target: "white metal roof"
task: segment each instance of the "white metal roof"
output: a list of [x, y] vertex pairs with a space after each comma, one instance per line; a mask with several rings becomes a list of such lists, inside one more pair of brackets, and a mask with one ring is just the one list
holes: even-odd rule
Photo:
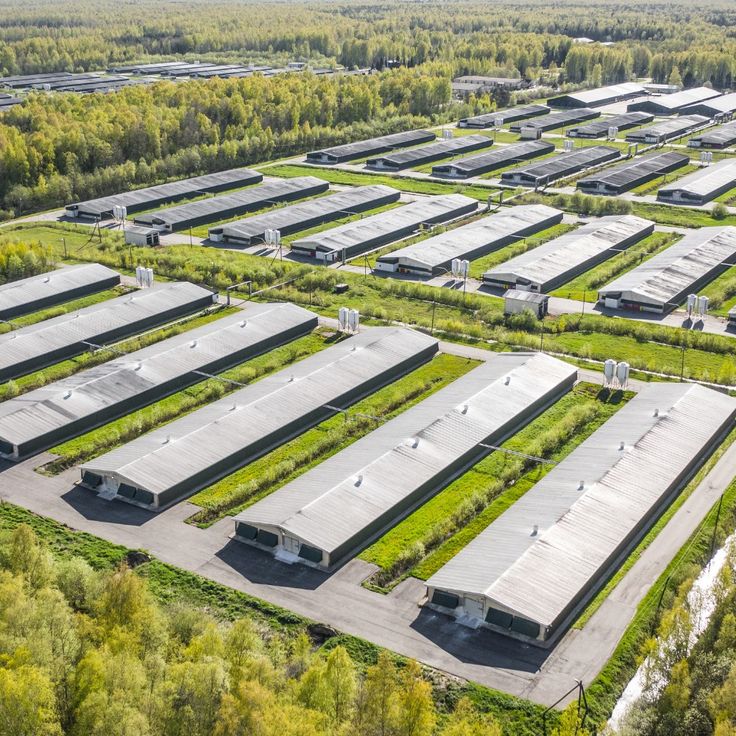
[[701, 198], [707, 199], [723, 187], [736, 184], [736, 158], [726, 158], [694, 172], [680, 179], [664, 185], [660, 188], [658, 193], [664, 193], [678, 191], [686, 192]]
[[446, 481], [449, 468], [461, 458], [478, 451], [478, 443], [499, 442], [522, 426], [531, 418], [530, 408], [541, 409], [574, 382], [577, 372], [573, 366], [540, 353], [508, 353], [494, 355], [486, 362], [334, 456], [239, 514], [235, 520], [256, 526], [277, 527], [286, 534], [330, 553], [352, 542], [386, 515], [396, 516], [417, 491]]
[[645, 388], [427, 581], [430, 587], [485, 596], [492, 606], [547, 626], [554, 625], [585, 592], [586, 586], [602, 575], [628, 536], [676, 489], [678, 479], [696, 458], [713, 449], [713, 442], [732, 421], [736, 410], [736, 399], [695, 384], [657, 383]]
[[601, 295], [621, 292], [625, 298], [664, 306], [688, 289], [691, 284], [716, 269], [724, 262], [732, 262], [736, 255], [736, 226], [704, 227], [687, 234], [682, 239], [600, 289]]
[[106, 301], [0, 335], [0, 371], [7, 370], [20, 363], [37, 358], [41, 366], [45, 356], [67, 346], [75, 345], [82, 341], [93, 341], [98, 336], [129, 325], [134, 325], [158, 314], [197, 303], [213, 296], [208, 290], [188, 282], [159, 283], [152, 287]]
[[561, 212], [545, 205], [522, 205], [506, 209], [457, 228], [381, 256], [378, 261], [397, 262], [424, 267], [429, 269], [439, 267], [455, 258], [461, 258], [474, 250], [483, 246], [492, 247], [494, 243], [503, 243], [537, 226], [539, 230], [550, 225], [552, 220], [561, 218]]
[[482, 278], [504, 281], [513, 281], [518, 279], [542, 286], [561, 277], [618, 245], [637, 237], [643, 238], [654, 230], [654, 223], [636, 216], [626, 215], [604, 217], [597, 219], [561, 236], [517, 256], [485, 272]]
[[87, 417], [92, 425], [99, 412], [124, 403], [138, 395], [183, 377], [196, 370], [207, 370], [208, 366], [233, 354], [252, 348], [257, 352], [259, 347], [278, 334], [317, 321], [314, 314], [293, 304], [251, 304], [240, 313], [222, 318], [185, 333], [169, 338], [127, 355], [80, 372], [69, 377], [0, 403], [0, 438], [16, 446]]
[[0, 286], [0, 317], [6, 312], [18, 310], [31, 311], [33, 303], [59, 297], [56, 301], [64, 301], [63, 295], [68, 292], [72, 292], [89, 285], [90, 291], [94, 291], [93, 284], [106, 282], [117, 277], [119, 281], [119, 274], [106, 266], [94, 263], [63, 267], [54, 271], [7, 283]]
[[436, 347], [436, 340], [418, 332], [402, 328], [374, 328], [319, 352], [226, 397], [147, 434], [84, 465], [84, 469], [100, 475], [107, 475], [156, 494], [182, 483], [253, 444], [303, 418], [307, 418], [346, 395], [359, 396], [367, 383]]
[[[635, 83], [621, 83], [621, 84], [606, 86], [593, 89], [579, 91], [566, 94], [557, 99], [569, 98], [586, 105], [599, 105], [611, 100], [620, 99], [623, 97], [646, 94], [645, 87]], [[551, 99], [550, 104], [555, 102]]]
[[[695, 108], [702, 110], [706, 110], [713, 115], [721, 113], [733, 113], [736, 109], [736, 92], [724, 95], [718, 96], [700, 103], [696, 103]], [[683, 112], [689, 112], [686, 108]]]
[[706, 87], [698, 87], [680, 91], [672, 94], [667, 94], [651, 98], [641, 101], [636, 101], [629, 105], [629, 110], [653, 108], [662, 108], [666, 113], [675, 112], [679, 109], [717, 97], [721, 94], [717, 91]]

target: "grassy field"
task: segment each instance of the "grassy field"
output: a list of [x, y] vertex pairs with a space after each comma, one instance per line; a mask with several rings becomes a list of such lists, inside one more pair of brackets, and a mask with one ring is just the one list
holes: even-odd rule
[[195, 524], [209, 525], [227, 513], [235, 513], [269, 494], [285, 483], [300, 475], [377, 427], [377, 422], [358, 414], [367, 415], [385, 420], [397, 415], [475, 367], [478, 362], [441, 353], [428, 363], [355, 404], [346, 417], [336, 416], [326, 420], [192, 497], [190, 501], [204, 508], [190, 520]]
[[663, 175], [630, 190], [630, 192], [639, 196], [656, 193], [657, 190], [666, 183], [670, 183], [679, 179], [698, 170], [700, 168], [693, 164], [687, 164], [673, 172]]
[[[494, 452], [468, 470], [360, 554], [361, 558], [382, 568], [370, 582], [370, 587], [386, 591], [409, 574], [425, 580], [469, 542], [494, 519], [544, 476], [552, 466], [529, 462], [503, 452]], [[620, 408], [629, 396], [618, 393], [611, 395], [592, 384], [581, 383], [503, 444], [504, 448], [560, 461]]]
[[699, 293], [709, 297], [710, 301], [709, 306], [709, 312], [721, 316], [727, 316], [730, 309], [736, 305], [736, 267], [732, 266], [707, 285], [699, 290]]
[[679, 238], [676, 234], [655, 232], [622, 252], [615, 255], [556, 289], [551, 293], [555, 296], [569, 299], [595, 301], [597, 297], [597, 290], [614, 279], [629, 271], [657, 253], [663, 250]]
[[[55, 474], [104, 453], [164, 424], [180, 417], [237, 389], [236, 383], [228, 385], [217, 379], [206, 379], [196, 384], [55, 447], [50, 451], [60, 456], [43, 467], [45, 472]], [[337, 340], [333, 331], [317, 331], [245, 362], [221, 374], [222, 378], [242, 384], [251, 383], [323, 349]]]

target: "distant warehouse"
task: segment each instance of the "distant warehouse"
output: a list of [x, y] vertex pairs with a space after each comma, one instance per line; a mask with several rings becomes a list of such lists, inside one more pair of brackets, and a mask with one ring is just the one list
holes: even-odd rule
[[61, 360], [73, 357], [90, 349], [86, 343], [103, 344], [124, 338], [211, 305], [217, 296], [211, 292], [186, 281], [162, 284], [127, 295], [101, 302], [92, 306], [0, 335], [0, 382], [21, 376]]
[[535, 104], [522, 106], [496, 111], [462, 119], [458, 121], [458, 128], [484, 129], [517, 121], [549, 114], [551, 109], [545, 105]]
[[525, 289], [536, 292], [548, 292], [643, 239], [654, 231], [654, 222], [634, 216], [611, 216], [597, 219], [505, 262], [484, 273], [482, 282], [489, 286], [505, 289]]
[[576, 185], [581, 191], [590, 194], [618, 195], [689, 164], [691, 160], [687, 155], [673, 152], [649, 154], [640, 158], [629, 159], [624, 163], [592, 174], [578, 180]]
[[82, 466], [82, 483], [91, 488], [155, 510], [160, 510], [243, 466], [430, 359], [437, 352], [437, 341], [423, 334], [403, 328], [374, 328], [330, 347], [145, 435]]
[[702, 205], [712, 200], [736, 186], [736, 159], [724, 159], [669, 184], [662, 186], [657, 193], [657, 200], [665, 202], [679, 204]]
[[714, 119], [723, 116], [732, 116], [736, 111], [736, 93], [729, 94], [711, 98], [711, 99], [688, 106], [683, 109], [683, 114], [693, 114], [702, 115]]
[[648, 94], [643, 86], [633, 83], [623, 83], [619, 84], [575, 92], [549, 99], [546, 103], [552, 107], [577, 108], [593, 108], [608, 105], [613, 103], [638, 97]]
[[475, 211], [479, 205], [477, 200], [458, 194], [430, 197], [309, 236], [295, 240], [291, 244], [292, 252], [328, 262], [349, 258], [415, 233], [422, 227], [449, 221]]
[[191, 198], [204, 194], [242, 187], [262, 181], [263, 175], [253, 170], [241, 168], [206, 175], [141, 189], [135, 190], [97, 199], [67, 205], [66, 212], [67, 216], [98, 219], [106, 219], [112, 217], [114, 206], [125, 206], [129, 214], [147, 209], [152, 209], [174, 201]]
[[614, 128], [621, 131], [650, 122], [655, 118], [652, 114], [641, 112], [633, 112], [619, 115], [573, 127], [567, 129], [566, 134], [569, 137], [591, 139], [599, 138], [607, 135], [610, 129]]
[[441, 140], [429, 145], [388, 154], [367, 160], [366, 167], [381, 170], [396, 171], [433, 162], [440, 159], [471, 151], [489, 147], [493, 145], [493, 140], [488, 136], [477, 134], [476, 135], [460, 136], [454, 138]]
[[573, 366], [539, 353], [509, 353], [495, 355], [478, 367], [249, 508], [235, 516], [235, 538], [275, 553], [329, 570], [381, 534], [490, 452], [483, 444], [499, 445], [574, 386], [577, 372]]
[[555, 150], [554, 144], [540, 140], [532, 140], [508, 145], [498, 149], [436, 165], [432, 169], [432, 175], [460, 179], [478, 176], [493, 170], [521, 161], [526, 160], [550, 153]]
[[327, 191], [329, 187], [328, 181], [309, 176], [270, 181], [264, 184], [226, 195], [200, 200], [175, 207], [135, 216], [135, 223], [148, 225], [167, 232], [173, 232], [239, 216], [246, 213], [266, 208], [274, 204], [313, 196]]
[[651, 97], [647, 99], [630, 103], [627, 107], [627, 112], [640, 111], [647, 112], [657, 115], [672, 115], [680, 113], [683, 109], [719, 96], [719, 92], [710, 88], [698, 87], [674, 93]]
[[265, 234], [267, 229], [278, 229], [283, 236], [398, 201], [400, 194], [398, 190], [382, 185], [372, 185], [353, 188], [316, 199], [275, 209], [265, 213], [215, 227], [209, 228], [209, 239], [215, 242], [224, 242], [248, 246], [265, 242]]
[[311, 331], [318, 324], [316, 315], [292, 304], [251, 304], [245, 310], [159, 342], [9, 400], [0, 403], [0, 456], [16, 460], [62, 442], [205, 379], [205, 374], [218, 373]]
[[736, 227], [702, 227], [683, 237], [680, 241], [660, 252], [599, 290], [599, 298], [607, 308], [620, 308], [659, 313], [665, 312], [680, 304], [689, 293], [694, 292], [727, 269], [736, 256]]
[[689, 138], [688, 146], [694, 148], [717, 149], [724, 149], [729, 147], [736, 143], [736, 122], [732, 122], [703, 132], [696, 136]]
[[7, 320], [116, 286], [120, 284], [120, 274], [102, 265], [93, 263], [69, 266], [53, 271], [0, 285], [0, 320]]
[[310, 152], [306, 155], [306, 160], [311, 163], [334, 164], [341, 163], [383, 153], [394, 149], [407, 147], [429, 142], [437, 138], [434, 133], [424, 130], [418, 130], [399, 133], [342, 145]]
[[552, 226], [562, 221], [562, 212], [545, 205], [522, 205], [506, 209], [468, 224], [380, 256], [376, 262], [375, 269], [381, 271], [411, 273], [428, 276], [449, 271], [453, 258], [472, 260]]
[[638, 129], [627, 134], [626, 141], [647, 144], [658, 144], [670, 140], [678, 138], [701, 128], [710, 122], [708, 118], [698, 115], [682, 116], [669, 120], [657, 122], [653, 125]]
[[599, 117], [601, 113], [598, 111], [586, 108], [555, 112], [540, 118], [515, 122], [510, 127], [511, 131], [519, 133], [524, 129], [533, 129], [544, 132], [571, 125]]
[[428, 604], [459, 618], [472, 618], [501, 633], [547, 646], [571, 624], [578, 612], [604, 585], [626, 554], [637, 543], [707, 459], [733, 425], [736, 408], [736, 399], [696, 384], [660, 383], [647, 386], [521, 497], [427, 581]]
[[504, 183], [533, 187], [544, 186], [556, 180], [565, 178], [582, 171], [621, 158], [621, 153], [617, 148], [602, 146], [588, 146], [577, 149], [572, 152], [562, 153], [544, 160], [511, 170], [502, 173], [501, 178]]

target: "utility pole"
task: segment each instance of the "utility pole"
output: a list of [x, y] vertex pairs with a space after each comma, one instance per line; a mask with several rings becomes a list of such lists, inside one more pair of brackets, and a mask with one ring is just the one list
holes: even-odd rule
[[680, 382], [683, 382], [684, 378], [685, 356], [686, 346], [684, 343], [681, 347], [681, 365]]
[[710, 558], [712, 558], [714, 553], [715, 549], [716, 540], [722, 505], [723, 499], [723, 494], [721, 494], [718, 505], [711, 543]]
[[431, 325], [430, 334], [433, 335], [435, 321], [436, 301], [437, 300], [433, 300], [432, 306]]
[[583, 290], [583, 302], [582, 307], [581, 316], [584, 316], [585, 311], [586, 301], [587, 290]]

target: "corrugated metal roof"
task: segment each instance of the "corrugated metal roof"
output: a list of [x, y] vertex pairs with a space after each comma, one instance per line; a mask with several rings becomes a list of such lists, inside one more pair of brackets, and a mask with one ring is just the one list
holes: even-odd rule
[[496, 243], [505, 244], [524, 233], [535, 232], [560, 221], [562, 216], [560, 211], [544, 205], [523, 205], [506, 209], [468, 224], [378, 257], [378, 261], [407, 263], [432, 268], [439, 267], [455, 258], [462, 258], [476, 249], [486, 246], [491, 250]]
[[731, 123], [707, 130], [700, 134], [691, 138], [688, 145], [692, 147], [697, 147], [693, 144], [699, 142], [701, 146], [706, 147], [710, 146], [717, 147], [724, 147], [729, 146], [736, 142], [736, 121]]
[[639, 300], [665, 306], [671, 303], [673, 299], [687, 290], [690, 285], [717, 269], [723, 262], [732, 262], [736, 254], [736, 227], [725, 226], [721, 227], [704, 227], [688, 234], [679, 241], [608, 284], [599, 290], [601, 296], [621, 292], [625, 298], [634, 297]]
[[16, 446], [87, 417], [91, 426], [97, 414], [162, 385], [185, 377], [195, 370], [208, 371], [208, 366], [249, 348], [256, 354], [276, 335], [304, 325], [306, 330], [311, 326], [316, 326], [316, 315], [293, 304], [252, 304], [240, 313], [228, 316], [84, 371], [12, 399], [0, 403], [0, 438]]
[[[679, 477], [695, 459], [713, 449], [713, 443], [736, 414], [736, 400], [721, 393], [692, 384], [659, 383], [648, 386], [643, 390], [427, 581], [430, 587], [484, 595], [491, 605], [547, 626], [555, 624], [584, 593], [588, 585], [604, 574], [611, 560], [630, 534], [651, 514], [676, 487]], [[538, 534], [533, 534], [533, 525], [538, 525]]]
[[311, 176], [272, 181], [228, 195], [218, 196], [154, 212], [136, 216], [134, 222], [159, 225], [166, 225], [173, 230], [180, 228], [182, 224], [195, 219], [207, 218], [210, 222], [223, 218], [223, 213], [235, 209], [242, 211], [261, 209], [285, 198], [298, 198], [293, 195], [310, 196], [327, 190], [330, 186], [326, 181]]
[[425, 198], [400, 207], [333, 228], [314, 235], [292, 241], [292, 248], [315, 248], [322, 252], [337, 252], [359, 248], [364, 243], [379, 238], [385, 238], [398, 231], [399, 238], [407, 229], [418, 230], [422, 224], [441, 222], [458, 217], [458, 211], [471, 206], [477, 209], [478, 201], [459, 194], [448, 195]]
[[594, 138], [606, 135], [611, 127], [615, 127], [621, 130], [652, 121], [654, 116], [650, 113], [640, 112], [631, 112], [614, 116], [578, 126], [573, 127], [568, 129], [566, 134], [570, 137], [583, 137]]
[[397, 168], [404, 168], [417, 165], [423, 162], [435, 160], [439, 158], [452, 156], [466, 151], [493, 146], [493, 141], [490, 137], [480, 134], [458, 136], [453, 138], [439, 140], [428, 145], [387, 154], [367, 161], [367, 166], [372, 167], [383, 166]]
[[687, 155], [674, 152], [652, 153], [641, 158], [630, 159], [619, 165], [595, 173], [578, 180], [577, 185], [581, 188], [587, 184], [591, 185], [598, 184], [607, 184], [613, 187], [622, 188], [633, 186], [640, 180], [664, 173], [672, 167], [689, 163], [690, 159]]
[[94, 263], [63, 267], [54, 271], [0, 285], [0, 319], [7, 313], [22, 311], [24, 312], [33, 311], [33, 304], [51, 299], [58, 303], [64, 301], [64, 293], [73, 293], [81, 288], [89, 287], [89, 291], [94, 291], [94, 283], [102, 284], [116, 278], [119, 282], [120, 275], [108, 267]]
[[710, 88], [702, 87], [698, 87], [684, 90], [673, 94], [666, 94], [650, 98], [646, 100], [631, 103], [627, 109], [628, 111], [639, 110], [651, 110], [655, 112], [661, 111], [664, 114], [672, 114], [687, 106], [719, 96], [719, 92]]
[[317, 199], [278, 208], [263, 214], [250, 217], [210, 229], [210, 234], [222, 233], [223, 237], [247, 241], [262, 238], [267, 229], [277, 229], [287, 233], [302, 229], [302, 224], [314, 219], [342, 214], [346, 216], [355, 211], [359, 211], [377, 206], [389, 196], [393, 202], [399, 199], [400, 192], [383, 184], [357, 187], [331, 194]]
[[571, 99], [585, 105], [589, 105], [593, 106], [605, 104], [606, 102], [618, 100], [628, 97], [646, 94], [645, 87], [635, 83], [622, 83], [615, 85], [611, 85], [587, 90], [583, 90], [566, 94], [548, 101], [549, 104], [554, 105], [557, 100]]
[[449, 172], [456, 172], [471, 175], [475, 172], [490, 170], [516, 162], [517, 160], [530, 158], [552, 152], [555, 148], [554, 144], [541, 140], [532, 140], [511, 144], [497, 149], [472, 156], [433, 166], [433, 174]]
[[605, 146], [586, 146], [567, 153], [562, 153], [544, 160], [504, 172], [501, 176], [502, 180], [515, 181], [519, 178], [542, 181], [552, 181], [564, 177], [582, 169], [589, 168], [621, 157], [621, 152], [617, 149]]
[[551, 113], [542, 117], [513, 123], [510, 127], [511, 131], [518, 132], [525, 127], [539, 128], [544, 131], [550, 130], [586, 120], [596, 118], [600, 116], [600, 112], [589, 108], [574, 108]]
[[458, 127], [489, 127], [494, 126], [499, 118], [503, 121], [502, 124], [540, 115], [544, 115], [550, 113], [550, 108], [544, 105], [536, 104], [530, 104], [532, 105], [520, 106], [461, 119], [458, 123]]
[[94, 341], [98, 336], [123, 327], [144, 321], [157, 314], [198, 302], [212, 294], [207, 290], [187, 282], [157, 284], [150, 288], [112, 299], [4, 334], [0, 336], [0, 372], [9, 370], [17, 364], [36, 359], [40, 367], [44, 365], [45, 356], [65, 347], [85, 341]]
[[667, 140], [682, 135], [703, 125], [709, 122], [707, 117], [700, 115], [691, 115], [687, 116], [680, 116], [676, 118], [657, 122], [653, 125], [642, 128], [627, 134], [626, 141], [643, 142], [656, 142], [662, 140]]
[[317, 353], [228, 396], [147, 434], [84, 465], [83, 469], [101, 475], [110, 475], [134, 486], [159, 494], [202, 473], [224, 460], [301, 419], [305, 422], [303, 430], [307, 428], [307, 418], [346, 395], [357, 398], [367, 385], [378, 376], [416, 358], [437, 343], [429, 336], [404, 328], [374, 328]]
[[537, 285], [543, 288], [547, 283], [560, 280], [568, 273], [572, 274], [588, 261], [597, 259], [602, 254], [626, 242], [631, 243], [648, 235], [654, 231], [654, 222], [635, 216], [627, 215], [599, 218], [574, 230], [515, 257], [483, 273], [483, 280], [498, 280], [504, 282], [520, 281]]
[[324, 155], [344, 160], [359, 158], [384, 151], [425, 142], [436, 137], [434, 133], [426, 130], [416, 130], [403, 132], [350, 143], [311, 152], [307, 154], [307, 158], [312, 158]]
[[[699, 112], [704, 111], [700, 114], [706, 114], [705, 111], [712, 117], [719, 114], [726, 113], [733, 113], [736, 109], [736, 93], [729, 93], [731, 94], [722, 95], [694, 105], [692, 112]], [[685, 113], [689, 112], [689, 108], [684, 108], [683, 111]]]
[[398, 513], [418, 490], [446, 481], [449, 470], [458, 460], [478, 451], [478, 443], [499, 442], [525, 424], [532, 417], [522, 415], [536, 404], [545, 404], [557, 397], [565, 386], [570, 387], [577, 373], [573, 366], [540, 353], [496, 354], [480, 366], [321, 464], [239, 514], [235, 519], [256, 526], [270, 525], [308, 544], [330, 553], [351, 542], [387, 514]]
[[678, 191], [688, 193], [704, 199], [710, 198], [725, 186], [736, 186], [736, 159], [724, 159], [718, 162], [702, 168], [678, 180], [660, 187], [658, 194]]

